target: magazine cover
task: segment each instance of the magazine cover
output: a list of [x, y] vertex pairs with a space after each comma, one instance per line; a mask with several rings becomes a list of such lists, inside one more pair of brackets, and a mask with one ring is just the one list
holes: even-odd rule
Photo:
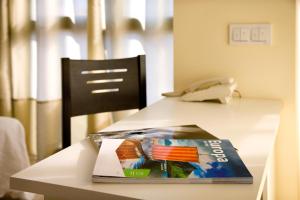
[[253, 178], [233, 147], [229, 140], [213, 140], [191, 139], [174, 139], [152, 138], [146, 138], [142, 140], [130, 139], [104, 139], [101, 146], [93, 173], [93, 182], [123, 183], [253, 183]]
[[91, 134], [90, 133], [89, 138], [93, 145], [98, 149], [100, 148], [102, 140], [107, 138], [112, 139], [123, 139], [127, 138], [141, 140], [146, 138], [150, 138], [154, 137], [158, 138], [175, 139], [219, 139], [196, 125], [182, 125], [180, 126], [174, 126], [154, 128], [150, 128], [130, 130], [126, 130], [106, 132], [100, 132], [95, 134]]

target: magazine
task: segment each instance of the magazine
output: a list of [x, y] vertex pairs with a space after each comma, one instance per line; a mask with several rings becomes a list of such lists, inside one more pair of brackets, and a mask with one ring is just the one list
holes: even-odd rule
[[105, 183], [253, 183], [253, 178], [248, 170], [238, 155], [236, 150], [232, 145], [229, 140], [221, 140], [215, 139], [211, 140], [195, 139], [176, 139], [154, 138], [145, 138], [141, 140], [133, 139], [103, 139], [93, 173], [93, 181]]
[[218, 139], [217, 137], [213, 135], [201, 128], [196, 125], [183, 125], [179, 126], [172, 126], [166, 127], [150, 128], [130, 130], [126, 130], [106, 132], [101, 132], [94, 134], [89, 134], [89, 138], [93, 145], [98, 149], [100, 148], [103, 139], [123, 139], [127, 138], [141, 140], [146, 138], [150, 138], [154, 137], [158, 138], [175, 139]]

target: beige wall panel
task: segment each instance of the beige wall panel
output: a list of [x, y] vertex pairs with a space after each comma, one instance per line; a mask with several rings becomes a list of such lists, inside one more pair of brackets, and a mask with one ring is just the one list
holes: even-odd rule
[[[229, 0], [225, 1], [221, 0], [175, 0], [174, 7], [174, 60], [175, 88], [180, 89], [197, 80], [214, 76], [231, 76], [235, 78], [238, 84], [238, 89], [244, 97], [251, 97], [281, 99], [284, 103], [280, 128], [276, 144], [275, 157], [275, 176], [271, 180], [277, 180], [272, 192], [277, 199], [297, 199], [299, 186], [298, 183], [298, 151], [297, 147], [298, 143], [298, 137], [296, 131], [295, 96], [295, 0]], [[228, 44], [228, 27], [230, 23], [272, 23], [272, 45], [243, 45], [233, 46]]]

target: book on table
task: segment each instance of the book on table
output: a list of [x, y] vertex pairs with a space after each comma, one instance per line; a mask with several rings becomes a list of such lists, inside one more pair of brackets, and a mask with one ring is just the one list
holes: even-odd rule
[[[181, 139], [174, 139], [174, 132], [180, 132], [178, 128], [173, 128], [172, 134], [165, 130], [165, 134], [158, 133], [158, 129], [149, 132], [136, 135], [134, 134], [127, 134], [128, 137], [121, 139], [102, 138], [100, 142], [96, 143], [100, 148], [96, 163], [93, 171], [92, 180], [95, 182], [110, 183], [253, 183], [253, 178], [229, 140], [220, 140], [210, 134], [203, 134], [209, 138], [199, 139]], [[199, 133], [198, 138], [201, 138], [201, 134]]]
[[89, 138], [92, 144], [98, 149], [100, 148], [103, 139], [122, 139], [127, 138], [141, 140], [146, 138], [150, 138], [157, 137], [155, 138], [178, 139], [218, 139], [217, 137], [211, 134], [207, 131], [201, 128], [196, 125], [192, 124], [193, 125], [170, 126], [166, 127], [146, 128], [142, 129], [126, 130], [114, 131], [94, 133], [89, 135]]

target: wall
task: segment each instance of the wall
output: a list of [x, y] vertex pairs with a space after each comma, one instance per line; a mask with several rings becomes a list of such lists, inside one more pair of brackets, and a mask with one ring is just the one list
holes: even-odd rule
[[[174, 63], [175, 67], [174, 72], [176, 89], [182, 88], [199, 79], [221, 75], [234, 77], [238, 83], [238, 88], [244, 97], [251, 97], [281, 99], [284, 103], [280, 128], [275, 147], [275, 182], [273, 190], [276, 199], [288, 199], [290, 200], [298, 198], [298, 156], [296, 127], [295, 100], [295, 4], [294, 0], [184, 0], [175, 0], [174, 7]], [[272, 23], [273, 37], [271, 46], [255, 45], [232, 46], [228, 45], [228, 27], [229, 23]]]

